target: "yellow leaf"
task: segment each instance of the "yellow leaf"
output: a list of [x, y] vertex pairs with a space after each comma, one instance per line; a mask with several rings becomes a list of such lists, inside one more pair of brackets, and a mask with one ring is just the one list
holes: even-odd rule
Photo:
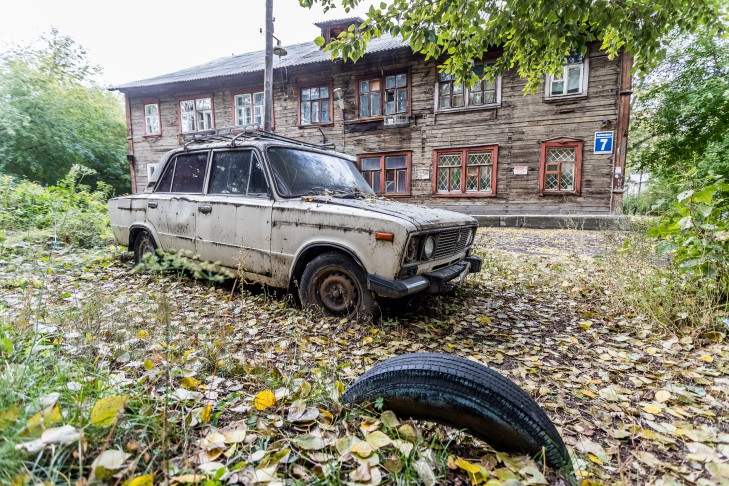
[[463, 459], [460, 458], [455, 461], [455, 465], [469, 473], [474, 474], [475, 474], [481, 471], [480, 470], [477, 465], [472, 464], [467, 461]]
[[340, 397], [343, 393], [344, 393], [345, 389], [343, 382], [339, 381], [337, 381], [334, 386]]
[[12, 406], [7, 408], [0, 411], [0, 430], [2, 430], [7, 426], [15, 422], [19, 418], [20, 414], [20, 410], [18, 406]]
[[276, 400], [275, 396], [272, 391], [268, 390], [263, 390], [256, 395], [254, 399], [254, 405], [257, 410], [261, 411], [276, 405]]
[[136, 335], [137, 338], [141, 339], [145, 339], [149, 338], [150, 334], [147, 330], [140, 330]]
[[391, 444], [392, 442], [390, 438], [381, 431], [375, 431], [367, 436], [366, 441], [376, 450], [380, 448]]
[[62, 422], [62, 415], [61, 410], [58, 404], [56, 404], [45, 408], [28, 419], [27, 424], [27, 430], [30, 435], [34, 435], [50, 425], [60, 423]]
[[492, 324], [492, 321], [489, 316], [484, 315], [479, 318], [479, 320], [480, 322], [486, 324]]
[[170, 478], [172, 485], [180, 483], [186, 484], [189, 483], [197, 483], [207, 478], [206, 476], [201, 474], [184, 474], [186, 475], [174, 476]]
[[355, 454], [362, 458], [366, 458], [370, 456], [374, 451], [373, 447], [369, 443], [365, 441], [361, 441], [353, 445], [351, 449], [351, 453]]
[[591, 329], [591, 323], [587, 322], [580, 322], [579, 324], [582, 329], [587, 330]]
[[659, 390], [659, 391], [655, 393], [655, 400], [662, 403], [667, 401], [671, 398], [671, 394], [669, 391], [665, 390]]
[[373, 338], [369, 336], [366, 336], [362, 341], [362, 345], [367, 345], [372, 343], [373, 342]]
[[143, 364], [143, 366], [146, 370], [150, 370], [155, 367], [155, 363], [149, 360], [145, 360]]
[[582, 394], [591, 398], [593, 398], [597, 395], [595, 393], [589, 390], [583, 389], [579, 391], [582, 393]]
[[601, 460], [595, 455], [591, 453], [588, 453], [588, 458], [593, 462], [599, 465], [603, 465], [605, 463]]
[[123, 410], [128, 399], [128, 395], [121, 396], [112, 396], [101, 399], [97, 401], [91, 411], [90, 420], [93, 425], [101, 427], [108, 427], [114, 422], [120, 410]]
[[653, 414], [659, 414], [663, 411], [660, 407], [653, 405], [647, 405], [642, 408], [647, 412]]
[[201, 421], [202, 423], [206, 423], [210, 421], [211, 417], [212, 405], [209, 404], [204, 407], [203, 408], [201, 412]]
[[130, 479], [124, 482], [122, 486], [151, 486], [154, 484], [153, 479], [153, 475], [148, 474], [146, 475], [139, 476]]
[[705, 361], [709, 363], [713, 362], [713, 357], [709, 355], [704, 355], [700, 357], [700, 359]]
[[199, 386], [201, 383], [201, 381], [192, 377], [185, 377], [181, 382], [182, 387], [183, 387], [189, 390], [196, 390]]

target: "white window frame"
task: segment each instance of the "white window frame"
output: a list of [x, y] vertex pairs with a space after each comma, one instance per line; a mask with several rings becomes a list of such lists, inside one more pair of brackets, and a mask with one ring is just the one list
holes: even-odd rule
[[[545, 89], [545, 99], [560, 99], [574, 97], [583, 97], [587, 96], [588, 89], [589, 67], [589, 57], [585, 57], [581, 62], [574, 62], [565, 64], [562, 68], [561, 75], [561, 79], [557, 79], [557, 74], [546, 76]], [[580, 91], [575, 93], [567, 93], [567, 82], [569, 70], [579, 68], [581, 77], [580, 82]], [[552, 84], [558, 81], [564, 81], [562, 93], [552, 94]]]
[[[180, 111], [180, 129], [182, 133], [211, 129], [215, 127], [214, 118], [214, 109], [212, 96], [205, 96], [203, 97], [197, 97], [189, 99], [180, 99], [178, 103]], [[209, 100], [209, 108], [205, 109], [200, 109], [199, 103], [206, 100]], [[192, 109], [183, 113], [183, 103], [192, 103]], [[192, 116], [192, 127], [186, 127], [186, 120], [190, 120]]]
[[[470, 89], [463, 86], [464, 105], [457, 107], [440, 107], [441, 97], [440, 89], [441, 87], [441, 83], [448, 81], [441, 81], [441, 74], [438, 73], [435, 85], [435, 107], [436, 112], [483, 109], [497, 108], [501, 106], [502, 95], [501, 91], [502, 83], [502, 76], [499, 75], [494, 78], [495, 96], [495, 101], [491, 103], [485, 103], [473, 105], [470, 104], [470, 100], [471, 96]], [[486, 61], [482, 62], [477, 62], [476, 65], [486, 65], [493, 64], [493, 61]], [[456, 86], [453, 81], [450, 86]]]
[[[234, 107], [234, 124], [237, 126], [246, 126], [250, 125], [261, 126], [263, 125], [264, 101], [264, 93], [262, 92], [249, 92], [236, 94], [233, 101]], [[248, 105], [238, 105], [238, 99], [243, 99], [248, 97]], [[247, 113], [243, 114], [243, 119], [239, 114], [239, 108], [243, 108], [246, 109]]]
[[[161, 121], [160, 116], [159, 103], [145, 103], [143, 106], [145, 117], [145, 136], [156, 136], [161, 135]], [[147, 107], [155, 107], [155, 113], [148, 113]], [[153, 125], [156, 120], [156, 131], [151, 131], [150, 129]]]

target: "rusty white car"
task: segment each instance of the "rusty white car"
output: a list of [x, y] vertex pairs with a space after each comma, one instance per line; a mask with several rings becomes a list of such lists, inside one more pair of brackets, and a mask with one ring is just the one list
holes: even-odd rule
[[306, 306], [316, 308], [325, 315], [368, 318], [377, 314], [377, 297], [393, 299], [421, 292], [440, 293], [465, 281], [467, 274], [480, 271], [481, 259], [470, 253], [478, 223], [471, 217], [453, 212], [388, 200], [375, 195], [349, 156], [261, 131], [232, 131], [226, 135], [221, 130], [202, 137], [195, 133], [191, 142], [164, 155], [143, 193], [113, 198], [108, 203], [111, 225], [117, 241], [134, 251], [135, 261], [142, 262], [145, 254], [157, 251], [188, 250], [205, 260], [241, 271], [241, 277], [275, 287], [288, 288]]

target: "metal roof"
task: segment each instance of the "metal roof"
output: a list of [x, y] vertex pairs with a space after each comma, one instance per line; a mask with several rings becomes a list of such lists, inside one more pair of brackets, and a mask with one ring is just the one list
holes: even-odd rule
[[[263, 71], [264, 67], [264, 50], [222, 58], [164, 75], [114, 86], [111, 90], [127, 91], [137, 88], [152, 87], [170, 84], [202, 80]], [[274, 56], [274, 69], [326, 62], [331, 62], [331, 54], [321, 49], [312, 42], [307, 42], [288, 46], [284, 46], [288, 53], [285, 57]], [[399, 36], [395, 37], [383, 33], [382, 37], [373, 39], [367, 43], [366, 54], [394, 50], [409, 46], [409, 42], [404, 42]]]

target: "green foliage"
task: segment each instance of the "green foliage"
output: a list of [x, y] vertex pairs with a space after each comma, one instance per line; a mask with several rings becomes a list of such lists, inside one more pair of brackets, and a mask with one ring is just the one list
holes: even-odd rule
[[85, 248], [92, 248], [103, 244], [111, 237], [106, 202], [111, 192], [111, 188], [102, 182], [97, 183], [97, 190], [92, 191], [89, 186], [81, 183], [85, 178], [95, 175], [94, 170], [81, 166], [73, 166], [66, 176], [55, 186], [45, 187], [26, 180], [18, 180], [6, 175], [0, 177], [0, 230], [14, 235], [14, 239], [36, 239], [40, 238], [56, 240]]
[[673, 49], [666, 60], [647, 81], [648, 89], [640, 90], [636, 100], [633, 132], [640, 133], [642, 142], [631, 156], [631, 165], [650, 172], [654, 176], [668, 181], [673, 178], [682, 176], [695, 167], [697, 179], [706, 180], [711, 172], [729, 179], [729, 72], [729, 42], [707, 34], [694, 37], [677, 37], [672, 41]]
[[117, 192], [128, 192], [130, 184], [125, 154], [127, 150], [125, 120], [122, 104], [116, 96], [91, 81], [89, 77], [97, 72], [99, 68], [89, 65], [84, 50], [68, 37], [59, 35], [54, 29], [50, 37], [42, 39], [46, 45], [39, 49], [24, 47], [0, 56], [0, 130], [0, 172], [26, 178], [44, 185], [53, 185], [77, 163], [95, 169], [95, 174], [89, 176], [87, 182], [92, 184], [103, 181]]
[[[424, 54], [426, 58], [442, 59], [441, 69], [456, 76], [459, 80], [476, 81], [472, 71], [474, 59], [478, 59], [490, 48], [499, 47], [504, 50], [493, 69], [486, 73], [486, 77], [516, 66], [520, 76], [527, 79], [526, 91], [535, 91], [545, 73], [555, 73], [564, 63], [564, 58], [572, 51], [586, 52], [586, 43], [599, 40], [609, 56], [614, 56], [624, 49], [634, 54], [637, 69], [645, 71], [664, 57], [663, 39], [671, 32], [696, 32], [703, 26], [723, 32], [727, 18], [726, 6], [724, 0], [708, 0], [704, 2], [674, 2], [643, 0], [624, 1], [590, 0], [556, 0], [549, 2], [535, 2], [531, 0], [386, 0], [368, 10], [364, 23], [357, 29], [350, 29], [325, 47], [332, 55], [355, 61], [363, 55], [367, 42], [386, 33], [400, 36], [410, 44], [413, 51]], [[310, 7], [319, 3], [325, 12], [339, 5], [347, 12], [362, 0], [300, 0], [301, 6]]]
[[[648, 235], [662, 240], [657, 249], [659, 253], [669, 253], [672, 257], [672, 261], [682, 273], [686, 274], [695, 285], [700, 293], [715, 296], [719, 302], [726, 302], [729, 297], [729, 213], [729, 184], [725, 183], [720, 177], [711, 183], [701, 188], [694, 179], [689, 183], [689, 187], [678, 195], [675, 201], [668, 204], [657, 225], [649, 230]], [[696, 175], [693, 170], [690, 175]]]

